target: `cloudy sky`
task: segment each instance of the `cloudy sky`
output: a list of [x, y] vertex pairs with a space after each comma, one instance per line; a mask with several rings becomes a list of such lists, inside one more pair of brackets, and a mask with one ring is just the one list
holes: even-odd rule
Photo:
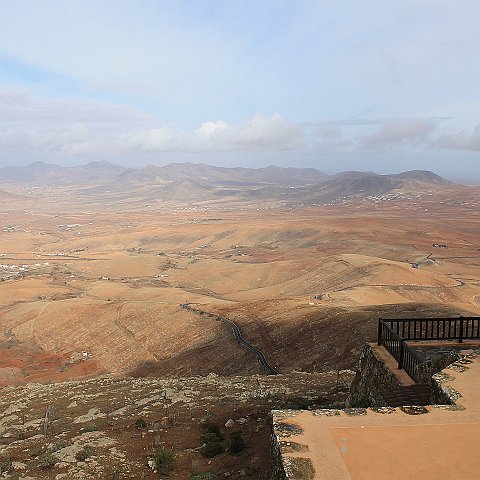
[[164, 164], [179, 160], [224, 165], [262, 166], [271, 164], [314, 167], [330, 172], [349, 169], [372, 170], [382, 173], [415, 168], [428, 169], [453, 177], [480, 177], [480, 2], [476, 0], [161, 0], [0, 0], [0, 165], [23, 164], [38, 160], [68, 165], [105, 160], [127, 165]]

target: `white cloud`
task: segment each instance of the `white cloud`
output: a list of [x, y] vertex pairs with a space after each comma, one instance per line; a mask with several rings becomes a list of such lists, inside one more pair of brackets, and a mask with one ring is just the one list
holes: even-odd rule
[[214, 135], [229, 129], [230, 127], [226, 122], [222, 121], [218, 121], [214, 122], [204, 122], [196, 131], [199, 135], [207, 137]]
[[304, 137], [303, 131], [299, 126], [287, 121], [279, 114], [268, 116], [258, 114], [246, 122], [235, 125], [231, 125], [224, 121], [203, 122], [199, 128], [190, 130], [173, 128], [168, 126], [157, 126], [157, 120], [152, 117], [127, 106], [69, 99], [47, 99], [37, 98], [23, 90], [0, 91], [0, 147], [12, 150], [38, 150], [66, 155], [143, 152], [193, 152], [228, 151], [267, 151], [271, 152], [297, 149], [303, 147]]
[[220, 151], [243, 151], [248, 150], [273, 151], [294, 150], [303, 146], [304, 140], [301, 128], [292, 123], [288, 122], [280, 115], [265, 116], [258, 114], [251, 119], [244, 123], [233, 126], [224, 121], [205, 122], [197, 129], [188, 131], [164, 127], [151, 129], [144, 131], [126, 134], [117, 144], [118, 150], [156, 151], [160, 152], [169, 151], [197, 152]]
[[439, 136], [435, 144], [438, 148], [453, 150], [459, 150], [480, 151], [480, 125], [477, 125], [472, 134], [465, 130], [461, 130], [445, 133]]
[[386, 122], [376, 131], [362, 138], [360, 141], [361, 146], [365, 148], [372, 149], [409, 144], [417, 145], [426, 141], [431, 133], [435, 130], [436, 126], [432, 120], [417, 118], [412, 119], [406, 119], [394, 120]]
[[[223, 120], [202, 122], [197, 128], [176, 128], [160, 123], [157, 118], [129, 106], [83, 100], [75, 98], [48, 98], [37, 96], [27, 89], [0, 90], [0, 163], [14, 163], [42, 159], [60, 163], [79, 162], [75, 157], [94, 159], [109, 157], [126, 159], [131, 163], [149, 153], [167, 153], [168, 159], [178, 155], [194, 153], [207, 160], [217, 153], [223, 159], [225, 153], [235, 154], [240, 158], [269, 158], [281, 163], [282, 158], [303, 156], [313, 158], [322, 154], [344, 156], [361, 155], [367, 148], [369, 153], [390, 146], [392, 152], [406, 145], [435, 148], [454, 150], [480, 151], [480, 126], [473, 130], [440, 131], [441, 120], [420, 118], [396, 120], [378, 120], [353, 124], [329, 121], [312, 124], [297, 124], [289, 121], [279, 114], [267, 115], [257, 114], [245, 122], [233, 124]], [[439, 124], [437, 139], [431, 140]]]
[[36, 97], [26, 90], [0, 90], [0, 147], [7, 156], [20, 152], [27, 152], [34, 161], [37, 155], [45, 152], [62, 154], [86, 151], [91, 152], [93, 144], [104, 145], [103, 151], [114, 137], [134, 125], [144, 126], [149, 125], [152, 121], [150, 117], [128, 106], [122, 105], [115, 105], [75, 99], [46, 99]]

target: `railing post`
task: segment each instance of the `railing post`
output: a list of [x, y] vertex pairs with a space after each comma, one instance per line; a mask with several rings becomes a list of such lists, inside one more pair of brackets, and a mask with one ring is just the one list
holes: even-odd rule
[[377, 345], [381, 345], [381, 341], [382, 325], [382, 320], [383, 319], [379, 318], [378, 323], [377, 344]]
[[403, 367], [404, 348], [404, 341], [402, 340], [401, 339], [400, 343], [398, 369], [402, 369]]
[[463, 333], [464, 317], [462, 316], [460, 316], [460, 326], [459, 339], [459, 343], [463, 343]]

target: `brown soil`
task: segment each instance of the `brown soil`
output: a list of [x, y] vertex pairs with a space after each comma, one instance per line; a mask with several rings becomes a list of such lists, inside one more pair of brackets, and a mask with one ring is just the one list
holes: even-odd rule
[[[168, 478], [186, 480], [196, 473], [210, 472], [220, 478], [253, 478], [257, 480], [270, 480], [273, 472], [270, 451], [270, 409], [296, 406], [300, 400], [315, 407], [344, 400], [352, 374], [344, 373], [337, 386], [337, 376], [334, 372], [330, 374], [297, 374], [273, 376], [219, 377], [214, 375], [165, 380], [151, 379], [104, 379], [46, 385], [34, 384], [4, 388], [0, 402], [0, 464], [12, 475], [18, 472], [25, 477], [44, 479], [80, 478], [85, 479], [112, 478], [117, 469], [121, 470], [121, 479], [164, 478], [153, 473], [147, 462], [160, 447], [172, 449], [177, 456], [174, 469]], [[225, 452], [211, 458], [204, 457], [200, 451], [206, 421], [218, 426], [224, 438], [222, 445], [226, 449], [231, 431], [240, 431], [247, 447], [235, 456]], [[91, 456], [85, 463], [74, 456], [85, 444], [93, 447]], [[48, 469], [41, 465], [50, 453], [54, 463]], [[139, 417], [146, 423], [138, 428], [136, 424]]]
[[[95, 197], [78, 196], [75, 188], [49, 188], [34, 199], [24, 195], [0, 206], [0, 223], [9, 227], [1, 231], [0, 340], [4, 345], [12, 342], [20, 351], [10, 348], [2, 352], [3, 381], [55, 380], [98, 373], [168, 375], [260, 373], [259, 366], [253, 355], [236, 344], [228, 327], [207, 317], [200, 317], [178, 307], [184, 302], [197, 303], [204, 310], [229, 316], [239, 324], [248, 340], [262, 350], [281, 373], [297, 370], [317, 371], [354, 367], [363, 342], [375, 339], [377, 317], [399, 316], [480, 314], [479, 189], [446, 187], [396, 201], [377, 199], [319, 207], [290, 208], [251, 204], [182, 205], [123, 201], [121, 197], [111, 204]], [[65, 368], [64, 359], [87, 351], [89, 360]], [[35, 373], [24, 366], [28, 359], [39, 352], [50, 360], [35, 359]]]

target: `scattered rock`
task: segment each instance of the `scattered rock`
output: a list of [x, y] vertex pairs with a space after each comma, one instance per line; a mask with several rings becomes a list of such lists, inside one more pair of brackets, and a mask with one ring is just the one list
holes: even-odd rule
[[306, 445], [294, 442], [281, 441], [280, 443], [280, 447], [283, 454], [288, 453], [304, 453], [308, 451], [309, 451], [309, 447]]
[[285, 472], [288, 478], [303, 480], [313, 480], [315, 477], [315, 470], [312, 463], [310, 459], [304, 458], [298, 458], [286, 457], [284, 460], [284, 464]]
[[347, 408], [344, 410], [347, 415], [354, 416], [366, 415], [367, 413], [367, 409], [365, 408]]
[[318, 409], [313, 411], [313, 415], [316, 416], [324, 417], [333, 416], [338, 416], [340, 415], [340, 411], [336, 409]]
[[455, 377], [444, 372], [440, 372], [436, 374], [431, 377], [440, 384], [442, 384], [453, 381], [455, 378]]
[[397, 410], [393, 407], [387, 406], [383, 407], [371, 407], [371, 410], [376, 413], [383, 414], [391, 414], [395, 412]]
[[452, 402], [453, 402], [459, 398], [462, 397], [461, 393], [454, 389], [453, 387], [445, 385], [442, 385], [442, 389], [443, 391]]
[[83, 423], [94, 420], [94, 419], [98, 418], [102, 418], [106, 416], [105, 414], [101, 412], [98, 408], [93, 408], [89, 410], [87, 414], [80, 416], [75, 419], [74, 419], [73, 423]]
[[436, 408], [449, 411], [460, 411], [465, 410], [465, 407], [461, 405], [457, 404], [452, 404], [454, 405], [432, 405], [433, 408]]
[[409, 415], [419, 415], [429, 413], [429, 410], [423, 406], [404, 406], [400, 407], [400, 410]]
[[278, 433], [279, 431], [279, 436], [284, 437], [288, 437], [294, 435], [299, 435], [303, 433], [303, 429], [297, 425], [288, 423], [286, 422], [281, 422], [277, 424], [276, 424], [275, 428]]
[[462, 373], [465, 372], [469, 370], [469, 368], [464, 366], [457, 363], [454, 363], [450, 365], [446, 368]]

